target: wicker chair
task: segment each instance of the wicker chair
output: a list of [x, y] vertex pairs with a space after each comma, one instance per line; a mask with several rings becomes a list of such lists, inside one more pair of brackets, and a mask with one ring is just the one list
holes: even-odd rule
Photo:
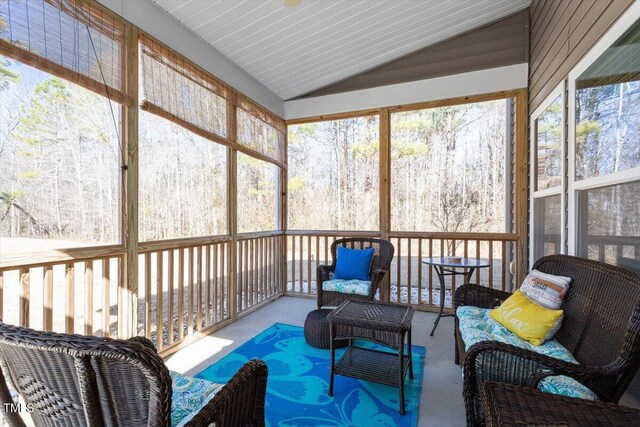
[[[380, 239], [370, 238], [345, 238], [335, 240], [331, 246], [332, 265], [319, 265], [317, 269], [317, 305], [318, 309], [324, 306], [337, 306], [345, 300], [374, 300], [379, 285], [390, 268], [394, 253], [394, 247], [389, 241]], [[323, 291], [322, 286], [323, 282], [329, 280], [331, 275], [335, 271], [336, 263], [336, 251], [339, 246], [355, 249], [364, 249], [373, 247], [375, 251], [371, 266], [370, 273], [371, 285], [369, 295], [365, 296], [328, 291]]]
[[[579, 364], [569, 363], [527, 350], [500, 342], [484, 341], [475, 344], [465, 354], [465, 348], [458, 329], [459, 321], [455, 318], [456, 363], [462, 363], [464, 375], [463, 389], [468, 425], [481, 425], [484, 421], [479, 398], [479, 387], [485, 381], [495, 381], [535, 388], [542, 379], [551, 375], [564, 375], [574, 378], [594, 391], [602, 401], [616, 403], [630, 384], [640, 364], [640, 275], [608, 264], [565, 255], [554, 255], [539, 259], [532, 268], [543, 272], [572, 278], [572, 284], [565, 298], [563, 325], [554, 338], [572, 353]], [[508, 293], [470, 284], [462, 286], [456, 290], [454, 297], [455, 308], [465, 305], [491, 309], [509, 297]]]
[[535, 389], [517, 386], [511, 384], [491, 382], [484, 382], [481, 388], [481, 394], [487, 427], [530, 426], [589, 426], [612, 427], [640, 425], [640, 410], [604, 402], [579, 399], [545, 393]]
[[[139, 337], [123, 340], [42, 332], [0, 323], [0, 363], [5, 374], [0, 373], [0, 404], [14, 403], [4, 376], [10, 378], [12, 385], [32, 411], [30, 415], [36, 426], [150, 426], [171, 426], [172, 381], [168, 370], [151, 342], [145, 338]], [[265, 426], [264, 405], [266, 389], [267, 369], [263, 361], [253, 360], [244, 365], [193, 417], [186, 425], [205, 426], [213, 423], [217, 426]], [[3, 415], [11, 427], [25, 427], [19, 413], [3, 410]]]

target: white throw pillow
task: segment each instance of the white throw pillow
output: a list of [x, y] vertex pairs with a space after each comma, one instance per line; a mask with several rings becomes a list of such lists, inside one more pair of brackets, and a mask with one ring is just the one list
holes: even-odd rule
[[541, 272], [537, 270], [532, 270], [526, 277], [520, 289], [523, 294], [538, 304], [546, 308], [553, 310], [557, 310], [561, 308], [565, 296], [569, 288], [572, 279], [568, 277], [557, 276]]

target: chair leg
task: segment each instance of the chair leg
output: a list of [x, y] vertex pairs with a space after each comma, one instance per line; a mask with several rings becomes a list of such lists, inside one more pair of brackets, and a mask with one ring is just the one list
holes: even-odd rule
[[454, 330], [454, 362], [456, 365], [460, 365], [460, 358], [458, 346], [457, 333], [455, 329]]

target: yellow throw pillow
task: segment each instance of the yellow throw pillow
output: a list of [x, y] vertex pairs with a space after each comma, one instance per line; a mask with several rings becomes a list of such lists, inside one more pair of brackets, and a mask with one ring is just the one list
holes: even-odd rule
[[553, 310], [545, 308], [531, 300], [518, 289], [514, 294], [507, 299], [497, 308], [490, 312], [491, 317], [519, 337], [537, 346], [552, 338], [554, 334], [558, 331], [561, 325], [563, 317], [563, 310]]

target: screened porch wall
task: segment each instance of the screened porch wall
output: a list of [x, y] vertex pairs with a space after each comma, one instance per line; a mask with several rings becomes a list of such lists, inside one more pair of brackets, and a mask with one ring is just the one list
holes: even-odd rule
[[[286, 231], [286, 294], [315, 297], [317, 284], [316, 273], [318, 265], [332, 264], [330, 246], [336, 239], [347, 237], [383, 238], [391, 241], [395, 248], [395, 254], [388, 276], [379, 289], [379, 299], [410, 304], [420, 309], [433, 310], [439, 308], [441, 295], [439, 280], [433, 268], [422, 263], [431, 257], [458, 256], [490, 260], [491, 267], [475, 271], [472, 282], [495, 289], [512, 291], [526, 268], [526, 233], [527, 215], [526, 202], [527, 176], [526, 147], [526, 106], [524, 93], [518, 90], [508, 93], [491, 94], [410, 105], [399, 107], [288, 120], [289, 130], [289, 184], [288, 227]], [[479, 232], [477, 227], [462, 231], [442, 231], [435, 228], [421, 227], [405, 231], [398, 225], [397, 210], [402, 208], [392, 197], [392, 181], [397, 180], [397, 160], [392, 153], [392, 114], [423, 109], [432, 109], [504, 99], [504, 170], [505, 176], [500, 190], [507, 194], [503, 206], [501, 229]], [[298, 211], [291, 202], [305, 181], [296, 175], [300, 168], [295, 163], [300, 153], [292, 148], [297, 135], [291, 133], [292, 125], [303, 134], [305, 125], [321, 122], [356, 119], [360, 117], [367, 123], [367, 117], [374, 117], [378, 126], [374, 145], [380, 144], [379, 157], [374, 163], [376, 183], [373, 194], [364, 198], [368, 201], [374, 200], [373, 206], [367, 203], [350, 206], [355, 210], [362, 210], [370, 220], [359, 220], [366, 228], [340, 228], [340, 221], [317, 220], [325, 229], [300, 228], [301, 218], [310, 216], [310, 212], [317, 211], [326, 217], [331, 215], [327, 210], [330, 205], [333, 213], [339, 211], [331, 200], [336, 196], [324, 197], [323, 202], [307, 200], [302, 206], [310, 206], [309, 210]], [[463, 284], [462, 278], [446, 278], [444, 305], [446, 310], [452, 310], [452, 298], [456, 288]], [[332, 168], [332, 156], [309, 149], [323, 169]], [[366, 151], [367, 141], [357, 141], [355, 150]], [[369, 174], [371, 170], [355, 169], [355, 175]], [[375, 133], [369, 130], [359, 132]]]
[[[124, 20], [92, 3], [107, 19], [118, 21], [124, 30], [120, 36], [122, 90], [120, 132], [122, 147], [118, 241], [112, 245], [57, 249], [18, 254], [0, 259], [0, 313], [4, 321], [37, 329], [123, 338], [138, 334], [150, 338], [163, 354], [169, 354], [198, 337], [215, 330], [285, 294], [313, 296], [316, 266], [329, 261], [328, 248], [335, 238], [359, 235], [389, 239], [397, 249], [388, 278], [381, 288], [380, 299], [408, 303], [428, 311], [440, 303], [433, 269], [422, 267], [421, 260], [427, 256], [460, 255], [493, 260], [491, 268], [480, 273], [478, 280], [483, 285], [498, 289], [512, 289], [513, 278], [524, 274], [523, 218], [526, 218], [526, 185], [522, 181], [522, 170], [526, 171], [526, 140], [523, 135], [526, 94], [519, 90], [373, 110], [378, 117], [379, 151], [378, 198], [372, 209], [376, 218], [374, 229], [364, 232], [354, 228], [336, 231], [296, 230], [287, 225], [287, 148], [284, 121]], [[391, 113], [513, 97], [515, 101], [515, 141], [508, 146], [513, 149], [512, 192], [515, 226], [496, 233], [413, 231], [397, 231], [391, 228], [392, 208], [390, 194], [392, 170], [390, 139]], [[140, 231], [140, 178], [145, 166], [139, 159], [140, 108], [134, 100], [141, 100], [146, 111], [224, 147], [227, 154], [226, 233], [200, 234], [147, 239]], [[238, 154], [277, 167], [273, 189], [273, 217], [266, 229], [252, 230], [250, 222], [240, 230], [241, 205]], [[137, 78], [162, 73], [164, 82], [171, 79], [167, 69], [179, 74], [178, 78], [202, 78], [208, 81], [204, 88], [224, 100], [225, 119], [210, 129], [204, 114], [192, 119], [174, 97], [154, 96], [168, 90], [145, 84]], [[29, 64], [64, 79], [66, 71], [35, 60]], [[0, 45], [0, 52], [20, 62], [19, 43], [9, 49]], [[65, 5], [84, 8], [86, 0], [70, 0]], [[461, 283], [453, 281], [447, 289], [447, 300]], [[203, 86], [185, 88], [185, 93], [197, 94]], [[139, 58], [139, 51], [145, 51], [150, 69]], [[248, 114], [251, 118], [248, 126], [237, 122]], [[276, 150], [260, 145], [278, 142]], [[223, 109], [218, 98], [208, 95], [219, 108]], [[512, 266], [503, 259], [515, 260]]]
[[[18, 63], [77, 84], [103, 97], [116, 93], [113, 126], [119, 139], [113, 184], [120, 195], [114, 218], [114, 240], [89, 242], [90, 246], [74, 247], [73, 239], [58, 248], [58, 242], [45, 245], [48, 249], [3, 253], [0, 262], [0, 316], [5, 322], [43, 330], [118, 338], [140, 335], [150, 338], [163, 355], [171, 353], [198, 337], [221, 327], [283, 294], [284, 204], [281, 187], [286, 167], [286, 140], [284, 120], [226, 83], [92, 0], [72, 0], [58, 2], [30, 1], [3, 2], [0, 15], [8, 25], [0, 44], [0, 55]], [[165, 217], [169, 207], [152, 210], [142, 204], [153, 190], [155, 176], [148, 174], [150, 159], [161, 154], [150, 151], [149, 141], [139, 139], [143, 119], [147, 130], [170, 124], [202, 146], [216, 144], [225, 177], [219, 221], [188, 227], [148, 227], [145, 222]], [[39, 44], [22, 43], [22, 36], [38, 41], [59, 33], [60, 37], [80, 38], [67, 49], [86, 48], [78, 57], [85, 60], [76, 70], [49, 50], [52, 58], [44, 57]], [[263, 193], [263, 222], [245, 216], [250, 196]], [[238, 180], [244, 174], [251, 177], [263, 170], [269, 171], [270, 183], [254, 191], [251, 180]], [[86, 28], [95, 42], [104, 38], [117, 47], [91, 50], [82, 30]], [[58, 21], [46, 18], [53, 13], [79, 31], [61, 34], [68, 28], [54, 27]], [[200, 211], [209, 210], [207, 192], [217, 191], [212, 187], [205, 189], [198, 205]], [[96, 65], [108, 66], [109, 86], [106, 90]], [[171, 193], [157, 195], [170, 200]]]

